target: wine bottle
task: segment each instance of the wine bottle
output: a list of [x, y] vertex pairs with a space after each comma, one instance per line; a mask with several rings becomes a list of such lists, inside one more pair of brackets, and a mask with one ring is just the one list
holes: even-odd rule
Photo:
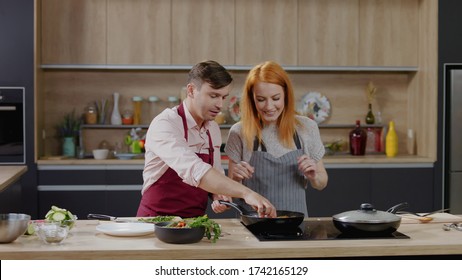
[[386, 144], [385, 152], [387, 157], [394, 157], [397, 155], [398, 151], [398, 139], [397, 134], [395, 130], [395, 126], [393, 121], [390, 121], [388, 131], [386, 137], [386, 141], [385, 146]]
[[350, 151], [351, 155], [365, 155], [365, 152], [367, 140], [367, 135], [365, 131], [361, 128], [360, 124], [360, 120], [356, 120], [356, 126], [352, 131], [351, 130], [349, 135], [350, 143]]

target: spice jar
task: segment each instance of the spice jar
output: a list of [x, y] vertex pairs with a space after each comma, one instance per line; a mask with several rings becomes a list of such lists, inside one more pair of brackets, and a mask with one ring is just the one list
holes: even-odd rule
[[96, 124], [97, 122], [97, 115], [96, 108], [93, 106], [90, 105], [85, 108], [85, 123], [88, 124]]
[[133, 117], [133, 115], [131, 111], [129, 110], [125, 110], [122, 115], [122, 124], [127, 125], [132, 125], [134, 120]]
[[149, 116], [151, 121], [155, 116], [157, 116], [159, 112], [158, 109], [159, 98], [156, 96], [151, 96], [148, 98], [149, 102]]
[[132, 98], [133, 104], [133, 124], [136, 125], [140, 124], [141, 123], [141, 119], [142, 103], [143, 98], [138, 96], [136, 96]]

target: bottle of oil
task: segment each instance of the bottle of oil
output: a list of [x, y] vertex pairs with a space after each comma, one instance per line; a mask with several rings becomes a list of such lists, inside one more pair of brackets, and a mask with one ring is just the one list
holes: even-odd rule
[[393, 121], [389, 121], [389, 127], [388, 132], [386, 136], [386, 144], [385, 142], [386, 147], [385, 152], [387, 157], [395, 157], [398, 153], [398, 139], [397, 134], [395, 129], [395, 125]]

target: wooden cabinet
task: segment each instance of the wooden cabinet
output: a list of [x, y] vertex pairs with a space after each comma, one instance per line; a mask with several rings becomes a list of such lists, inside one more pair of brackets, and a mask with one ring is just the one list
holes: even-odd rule
[[297, 65], [297, 0], [288, 0], [284, 1], [274, 0], [255, 0], [251, 1], [243, 0], [236, 0], [236, 6], [235, 10], [236, 18], [236, 53], [235, 65], [254, 65], [266, 60], [273, 60], [283, 65]]
[[418, 65], [419, 41], [419, 0], [360, 0], [359, 13], [359, 65], [366, 66], [413, 66]]
[[172, 32], [171, 36], [172, 42], [172, 64], [178, 64], [193, 65], [200, 61], [211, 59], [215, 60], [224, 65], [234, 65], [235, 45], [234, 38], [235, 34], [234, 21], [235, 23], [234, 2], [226, 0], [194, 0], [190, 1], [176, 0], [172, 0]]
[[358, 65], [359, 15], [359, 0], [300, 0], [298, 10], [298, 65], [331, 66], [351, 66]]
[[111, 0], [107, 2], [107, 64], [171, 64], [171, 0], [139, 0], [135, 1], [117, 0]]
[[43, 0], [41, 3], [41, 16], [42, 64], [106, 64], [106, 0], [82, 0], [78, 1], [68, 0]]

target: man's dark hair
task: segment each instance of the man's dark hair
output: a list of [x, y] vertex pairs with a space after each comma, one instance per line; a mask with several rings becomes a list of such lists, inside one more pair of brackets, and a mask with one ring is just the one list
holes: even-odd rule
[[217, 62], [212, 60], [207, 60], [209, 61], [204, 61], [197, 64], [190, 70], [189, 75], [188, 83], [194, 83], [199, 89], [203, 82], [207, 82], [214, 89], [219, 89], [224, 87], [230, 84], [233, 80], [233, 79], [229, 72], [221, 65]]

